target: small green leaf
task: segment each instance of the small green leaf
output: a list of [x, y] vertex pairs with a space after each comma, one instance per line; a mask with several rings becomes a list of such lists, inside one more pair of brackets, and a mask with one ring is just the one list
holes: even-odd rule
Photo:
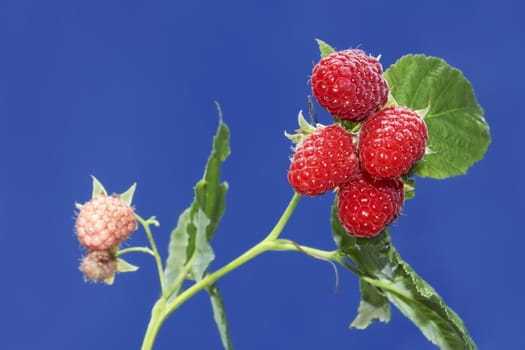
[[428, 153], [416, 165], [414, 172], [420, 176], [440, 179], [465, 174], [470, 167], [477, 161], [483, 158], [490, 142], [489, 128], [483, 116], [483, 111], [477, 101], [470, 83], [459, 70], [452, 67], [443, 60], [439, 58], [420, 55], [408, 55], [401, 58], [384, 73], [394, 98], [400, 105], [409, 107], [414, 110], [420, 110], [429, 107], [428, 112], [424, 119], [428, 129], [429, 137], [428, 146], [432, 152]]
[[336, 52], [335, 49], [325, 42], [319, 39], [315, 39], [319, 47], [320, 52], [321, 54], [321, 58], [323, 58], [334, 52]]
[[361, 329], [365, 329], [372, 323], [377, 320], [386, 323], [390, 321], [391, 314], [390, 305], [388, 300], [379, 289], [361, 279], [360, 281], [361, 301], [358, 310], [358, 314], [350, 326], [352, 328]]
[[118, 258], [117, 261], [117, 271], [120, 272], [134, 272], [138, 270], [139, 268], [140, 267], [131, 264], [124, 260], [120, 258]]
[[108, 285], [113, 285], [115, 279], [115, 275], [114, 274], [109, 277], [103, 280], [104, 283]]
[[411, 199], [415, 197], [415, 179], [413, 178], [404, 178], [403, 176], [404, 190], [404, 199], [406, 200]]
[[101, 195], [106, 196], [108, 195], [107, 192], [101, 183], [95, 176], [91, 175], [93, 182], [92, 198], [94, 198]]
[[135, 193], [136, 185], [136, 183], [132, 183], [134, 184], [130, 186], [130, 188], [120, 195], [120, 199], [125, 203], [129, 205], [131, 205], [134, 193]]
[[233, 346], [231, 338], [222, 298], [216, 284], [215, 283], [207, 288], [208, 293], [209, 293], [214, 315], [214, 319], [218, 329], [224, 349], [229, 350], [233, 350]]
[[207, 237], [207, 228], [211, 221], [206, 216], [202, 210], [199, 210], [196, 215], [193, 222], [196, 228], [195, 243], [195, 257], [193, 260], [191, 271], [194, 278], [198, 281], [202, 279], [210, 263], [214, 260], [215, 256]]
[[316, 131], [316, 127], [307, 122], [302, 112], [302, 110], [300, 110], [298, 114], [298, 121], [299, 129], [302, 133], [306, 134], [310, 134]]
[[[331, 219], [334, 236], [340, 252], [344, 256], [358, 269], [364, 281], [377, 288], [379, 294], [384, 296], [418, 327], [428, 340], [437, 345], [442, 349], [459, 349], [474, 350], [476, 347], [463, 323], [456, 313], [448, 307], [436, 291], [414, 272], [412, 268], [402, 260], [390, 241], [389, 233], [385, 230], [379, 235], [371, 239], [358, 239], [347, 235], [338, 219], [336, 207], [334, 205]], [[361, 308], [356, 319], [358, 325], [365, 326], [371, 317], [365, 313], [361, 314]], [[371, 309], [376, 313], [380, 310]]]
[[[165, 282], [167, 286], [171, 286], [178, 276], [182, 273], [188, 258], [186, 254], [188, 245], [189, 235], [188, 229], [191, 224], [190, 213], [190, 208], [188, 208], [180, 215], [176, 226], [171, 233], [169, 245], [169, 255], [167, 259], [164, 274]], [[181, 284], [173, 291], [173, 295], [177, 295], [179, 290], [180, 290]]]

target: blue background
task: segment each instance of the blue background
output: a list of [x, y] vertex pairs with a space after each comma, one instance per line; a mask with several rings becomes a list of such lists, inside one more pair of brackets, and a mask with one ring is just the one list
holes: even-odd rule
[[[494, 138], [485, 159], [472, 168], [468, 175], [444, 181], [418, 180], [416, 199], [408, 202], [393, 229], [393, 241], [404, 258], [433, 285], [454, 310], [460, 314], [480, 349], [523, 349], [522, 318], [524, 306], [520, 299], [524, 285], [520, 258], [525, 240], [517, 229], [517, 215], [523, 208], [517, 136], [521, 123], [524, 42], [523, 5], [518, 1], [263, 1], [0, 1], [0, 223], [0, 348], [6, 349], [138, 349], [159, 287], [152, 258], [141, 254], [128, 255], [128, 260], [142, 267], [137, 273], [118, 275], [114, 287], [84, 283], [78, 266], [82, 251], [74, 233], [74, 201], [88, 201], [91, 188], [90, 174], [96, 175], [110, 192], [122, 192], [136, 180], [138, 185], [134, 203], [141, 216], [157, 215], [162, 225], [154, 234], [165, 257], [169, 234], [179, 214], [192, 201], [192, 186], [200, 178], [218, 120], [213, 100], [219, 100], [232, 133], [232, 153], [224, 167], [223, 177], [230, 183], [227, 211], [213, 243], [217, 256], [212, 268], [218, 268], [264, 237], [293, 195], [286, 178], [291, 145], [282, 132], [295, 130], [298, 109], [307, 109], [308, 77], [319, 54], [313, 38], [321, 38], [339, 49], [358, 46], [374, 55], [381, 54], [385, 69], [406, 53], [424, 53], [445, 58], [472, 82]], [[347, 326], [355, 315], [359, 300], [357, 277], [342, 271], [338, 294], [330, 265], [297, 253], [266, 253], [220, 281], [236, 349], [434, 349], [411, 323], [395, 310], [390, 325], [375, 324], [365, 331], [348, 331]], [[155, 349], [221, 349], [206, 294], [199, 294], [174, 314], [162, 327]], [[332, 193], [320, 198], [302, 199], [283, 236], [307, 245], [333, 249], [328, 218]], [[146, 245], [143, 231], [135, 233], [129, 245]], [[318, 107], [320, 122], [329, 123], [330, 117]]]

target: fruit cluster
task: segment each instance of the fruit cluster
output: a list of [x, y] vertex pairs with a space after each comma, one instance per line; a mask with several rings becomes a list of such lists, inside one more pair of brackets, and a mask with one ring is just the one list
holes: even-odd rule
[[104, 194], [96, 196], [82, 206], [77, 218], [75, 227], [77, 236], [80, 242], [89, 252], [83, 260], [80, 267], [86, 278], [93, 281], [106, 281], [112, 279], [117, 269], [117, 264], [116, 251], [119, 245], [131, 235], [137, 228], [137, 224], [133, 208], [122, 200], [118, 195], [108, 196]]
[[[328, 126], [318, 124], [315, 128], [300, 121], [302, 134], [290, 136], [297, 143], [288, 174], [288, 180], [296, 192], [308, 196], [318, 196], [330, 190], [337, 190], [337, 205], [340, 222], [349, 234], [359, 237], [375, 237], [400, 214], [404, 200], [404, 185], [401, 176], [407, 173], [424, 156], [428, 135], [424, 121], [414, 110], [388, 102], [389, 89], [378, 60], [355, 48], [327, 55], [315, 65], [311, 76], [312, 92], [318, 103], [336, 118], [337, 122]], [[351, 132], [346, 129], [349, 123], [353, 126]]]

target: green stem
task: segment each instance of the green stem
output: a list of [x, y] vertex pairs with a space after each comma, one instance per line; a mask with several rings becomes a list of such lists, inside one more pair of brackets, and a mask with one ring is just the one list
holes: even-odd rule
[[213, 273], [207, 275], [202, 279], [183, 292], [167, 305], [166, 312], [164, 316], [167, 317], [186, 301], [203, 289], [217, 281], [220, 278], [236, 269], [257, 256], [270, 249], [268, 244], [264, 241], [262, 241], [232, 261]]
[[[292, 250], [301, 251], [328, 259], [333, 259], [335, 252], [328, 252], [306, 247], [302, 247], [288, 240], [277, 240], [295, 209], [300, 198], [299, 194], [295, 193], [282, 215], [274, 227], [263, 240], [232, 261], [216, 271], [207, 275], [202, 279], [184, 291], [170, 302], [167, 302], [167, 293], [173, 291], [173, 287], [167, 292], [164, 285], [164, 279], [162, 273], [162, 265], [154, 242], [149, 229], [148, 223], [139, 217], [139, 220], [144, 227], [150, 241], [151, 246], [156, 258], [160, 277], [162, 291], [162, 295], [153, 307], [150, 321], [143, 341], [142, 350], [151, 350], [161, 325], [168, 316], [189, 299], [200, 291], [208, 287], [225, 275], [231, 272], [266, 251], [273, 250], [277, 251]], [[181, 276], [181, 281], [177, 280], [177, 284], [181, 283], [185, 279]]]
[[141, 224], [143, 226], [146, 233], [156, 262], [159, 278], [162, 294], [162, 298], [166, 298], [166, 288], [164, 278], [162, 261], [152, 234], [150, 227], [151, 224], [158, 226], [158, 222], [155, 218], [151, 218], [147, 220], [145, 220], [141, 217], [135, 213], [136, 218]]
[[318, 258], [322, 258], [326, 260], [337, 260], [338, 250], [331, 251], [327, 251], [300, 245], [290, 240], [282, 239], [278, 239], [268, 243], [273, 251], [298, 251]]
[[264, 252], [270, 250], [274, 247], [273, 242], [281, 233], [289, 219], [295, 209], [300, 198], [300, 194], [294, 193], [294, 194], [287, 207], [274, 227], [263, 241], [260, 242], [229, 263], [213, 273], [206, 275], [205, 277], [183, 292], [167, 305], [167, 310], [165, 317], [169, 316], [175, 310], [186, 301], [198, 292], [217, 281], [221, 277], [229, 273]]
[[134, 252], [141, 252], [149, 254], [153, 256], [155, 256], [155, 254], [150, 248], [146, 247], [129, 247], [131, 248], [126, 248], [118, 251], [117, 254], [119, 256], [127, 253]]
[[[295, 209], [300, 198], [299, 194], [295, 193], [285, 210], [274, 227], [264, 239], [238, 257], [214, 272], [207, 275], [177, 296], [173, 300], [168, 302], [168, 298], [186, 278], [188, 271], [183, 269], [169, 290], [165, 289], [162, 266], [157, 249], [149, 228], [150, 222], [138, 217], [138, 219], [144, 227], [150, 241], [153, 254], [157, 262], [162, 291], [162, 295], [154, 305], [141, 350], [151, 350], [161, 326], [166, 319], [172, 313], [188, 300], [200, 291], [207, 288], [219, 279], [229, 273], [261, 254], [267, 251], [298, 251], [314, 257], [323, 259], [329, 261], [334, 261], [344, 266], [361, 277], [363, 277], [359, 271], [348, 265], [344, 259], [337, 250], [331, 251], [327, 251], [300, 245], [290, 240], [278, 238]], [[129, 251], [135, 248], [128, 248]], [[191, 266], [191, 263], [185, 266]]]
[[152, 348], [161, 325], [164, 320], [163, 316], [165, 312], [166, 303], [165, 299], [161, 297], [155, 304], [152, 309], [152, 313], [142, 345], [141, 350], [151, 350]]
[[279, 220], [274, 227], [263, 241], [268, 241], [277, 239], [290, 217], [294, 211], [301, 196], [297, 193], [295, 193]]
[[363, 272], [353, 266], [348, 263], [340, 253], [338, 253], [335, 260], [337, 262], [344, 267], [359, 277], [363, 277], [366, 276]]

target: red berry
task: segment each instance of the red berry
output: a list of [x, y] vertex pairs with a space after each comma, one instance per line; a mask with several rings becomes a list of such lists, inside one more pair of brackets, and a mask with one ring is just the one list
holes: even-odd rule
[[396, 178], [384, 180], [376, 180], [364, 173], [358, 173], [353, 179], [339, 189], [337, 203], [339, 220], [347, 232], [354, 236], [366, 238], [378, 235], [385, 227], [396, 219], [400, 213], [403, 205], [404, 197], [404, 188], [403, 183], [400, 178]]
[[329, 126], [320, 126], [310, 135], [305, 138], [297, 147], [293, 156], [288, 174], [288, 179], [295, 191], [303, 195], [314, 196], [322, 194], [327, 191], [332, 190], [348, 181], [356, 170], [358, 166], [358, 159], [356, 150], [351, 135], [340, 125], [334, 124]]
[[381, 110], [369, 117], [362, 126], [359, 137], [359, 155], [362, 169], [377, 179], [396, 177], [407, 173], [424, 154], [428, 136], [427, 129], [424, 121], [416, 112], [404, 107], [390, 107]]
[[106, 250], [116, 246], [128, 237], [131, 233], [137, 229], [137, 224], [133, 208], [119, 198], [115, 195], [113, 196], [99, 196], [92, 199], [83, 206], [77, 218], [76, 225], [76, 230], [78, 238], [81, 244], [88, 249], [96, 251]]
[[377, 58], [369, 56], [360, 50], [353, 49], [333, 53], [323, 58], [313, 69], [311, 80], [313, 94], [321, 106], [328, 110], [332, 115], [340, 119], [356, 122], [364, 120], [370, 114], [386, 103], [388, 95], [388, 86], [382, 75], [382, 67]]

